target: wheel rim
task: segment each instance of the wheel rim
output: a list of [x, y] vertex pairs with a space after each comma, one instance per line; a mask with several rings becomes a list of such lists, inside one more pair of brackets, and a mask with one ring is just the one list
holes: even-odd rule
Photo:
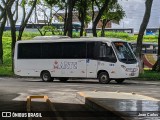
[[107, 76], [106, 75], [102, 75], [101, 78], [101, 82], [104, 83], [107, 81]]
[[43, 80], [46, 81], [50, 78], [49, 77], [46, 73], [44, 74], [43, 75]]

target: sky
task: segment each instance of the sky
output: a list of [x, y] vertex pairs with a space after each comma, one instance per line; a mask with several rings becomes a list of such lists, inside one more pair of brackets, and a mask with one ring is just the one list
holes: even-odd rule
[[[121, 20], [119, 25], [115, 24], [112, 24], [112, 28], [134, 28], [134, 32], [137, 33], [138, 33], [144, 14], [145, 10], [145, 0], [119, 0], [119, 2], [122, 6], [125, 12], [126, 12], [126, 16], [125, 18]], [[153, 0], [153, 2], [151, 14], [150, 20], [148, 26], [148, 28], [156, 28], [160, 27], [160, 0]], [[42, 16], [44, 15], [41, 15], [41, 18], [43, 18]], [[91, 24], [90, 27], [92, 26]]]
[[[139, 28], [141, 24], [144, 14], [145, 10], [145, 0], [119, 0], [119, 2], [123, 7], [123, 8], [126, 13], [126, 17], [122, 20], [121, 19], [120, 25], [118, 25], [112, 24], [112, 27], [115, 28], [134, 28], [134, 31], [135, 33], [139, 31]], [[151, 14], [150, 20], [148, 26], [148, 28], [154, 28], [154, 27], [156, 28], [160, 26], [160, 0], [153, 0], [153, 2]]]

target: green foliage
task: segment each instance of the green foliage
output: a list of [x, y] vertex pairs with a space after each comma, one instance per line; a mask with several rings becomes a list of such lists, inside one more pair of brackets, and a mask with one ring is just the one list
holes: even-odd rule
[[44, 31], [44, 36], [47, 32], [51, 32], [53, 36], [54, 34], [55, 36], [55, 32], [58, 30], [53, 26], [43, 26], [41, 30], [43, 33]]
[[[24, 39], [28, 38], [26, 39], [30, 39], [37, 36], [41, 36], [42, 35], [38, 32], [23, 32], [22, 38]], [[6, 31], [5, 33], [4, 31], [3, 37], [11, 37], [11, 32], [10, 31]], [[51, 36], [53, 34], [51, 32], [47, 32], [46, 34], [47, 36]], [[18, 36], [18, 32], [16, 32], [16, 36]], [[55, 32], [55, 34], [59, 34], [57, 33]]]
[[[119, 38], [130, 42], [132, 41], [136, 42], [138, 36], [137, 35], [133, 35], [123, 32], [105, 32], [105, 37], [115, 38]], [[151, 36], [145, 35], [143, 39], [143, 42], [157, 42], [158, 40], [158, 36]], [[99, 38], [101, 35], [101, 31], [99, 31], [98, 34]]]
[[58, 1], [56, 0], [43, 0], [50, 6], [54, 6], [52, 5], [57, 4]]
[[103, 20], [110, 21], [112, 21], [110, 20], [117, 22], [115, 23], [119, 23], [120, 20], [124, 18], [122, 17], [125, 17], [125, 12], [122, 7], [117, 1], [118, 0], [111, 0], [108, 7], [107, 8], [104, 13], [101, 19]]
[[140, 78], [143, 80], [160, 80], [160, 74], [157, 72], [149, 70], [145, 70], [143, 74], [142, 72], [139, 77]]
[[5, 65], [0, 65], [0, 76], [13, 76], [13, 73], [11, 69], [11, 66], [8, 66], [4, 64]]
[[[105, 37], [119, 38], [124, 39], [126, 40], [130, 37], [128, 33], [120, 32], [105, 32]], [[101, 35], [101, 31], [99, 31], [98, 34], [99, 38]]]
[[72, 37], [75, 38], [79, 38], [80, 37], [80, 33], [78, 32], [73, 32]]

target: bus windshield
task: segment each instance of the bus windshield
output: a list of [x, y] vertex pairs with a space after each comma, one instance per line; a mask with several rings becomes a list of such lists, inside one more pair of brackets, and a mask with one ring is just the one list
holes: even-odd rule
[[128, 43], [126, 42], [113, 42], [117, 56], [120, 62], [122, 62], [128, 64], [133, 64], [137, 62], [137, 61], [133, 53], [130, 48]]

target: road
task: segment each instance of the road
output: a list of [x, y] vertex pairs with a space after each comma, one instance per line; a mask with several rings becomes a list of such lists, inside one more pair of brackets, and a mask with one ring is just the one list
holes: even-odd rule
[[[160, 82], [152, 81], [127, 80], [122, 84], [118, 84], [112, 80], [110, 84], [100, 84], [99, 85], [98, 80], [70, 80], [66, 83], [62, 83], [57, 80], [53, 82], [42, 82], [40, 78], [13, 78], [3, 77], [1, 78], [0, 79], [0, 111], [21, 111], [25, 112], [26, 108], [26, 104], [27, 96], [36, 95], [47, 95], [49, 98], [54, 104], [55, 108], [59, 111], [77, 111], [77, 113], [80, 111], [84, 112], [88, 111], [92, 111], [83, 104], [77, 99], [76, 98], [76, 93], [82, 91], [97, 91], [116, 92], [116, 91], [123, 92], [133, 92], [138, 94], [145, 95], [159, 99], [160, 99], [160, 94], [159, 96], [160, 90]], [[36, 102], [38, 101], [33, 101], [33, 104], [39, 108], [41, 107], [45, 109], [43, 106], [42, 101]], [[92, 112], [88, 112], [88, 117], [93, 120]], [[79, 119], [83, 119], [80, 116], [80, 115], [76, 117], [80, 117]], [[88, 120], [85, 115], [84, 119]], [[74, 120], [74, 118], [70, 119], [68, 120]], [[41, 110], [37, 110], [39, 111], [43, 111], [42, 108]], [[32, 107], [32, 109], [37, 109], [33, 107]]]

